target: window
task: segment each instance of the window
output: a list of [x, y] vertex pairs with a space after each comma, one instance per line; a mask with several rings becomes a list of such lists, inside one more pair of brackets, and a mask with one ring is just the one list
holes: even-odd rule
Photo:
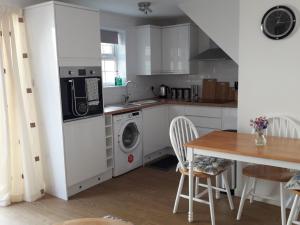
[[104, 87], [113, 86], [115, 85], [115, 77], [118, 76], [122, 77], [123, 80], [126, 80], [126, 73], [125, 58], [126, 60], [125, 53], [125, 44], [124, 37], [123, 33], [114, 31], [106, 30], [101, 30], [101, 51], [102, 67], [102, 71]]

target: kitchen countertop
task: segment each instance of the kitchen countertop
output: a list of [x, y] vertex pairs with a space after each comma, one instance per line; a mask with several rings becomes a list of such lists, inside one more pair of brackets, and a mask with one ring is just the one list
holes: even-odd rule
[[180, 105], [201, 106], [215, 107], [232, 108], [237, 108], [237, 102], [220, 102], [216, 101], [214, 102], [210, 102], [204, 101], [200, 99], [198, 101], [194, 102], [190, 102], [181, 100], [165, 99], [159, 99], [155, 98], [150, 100], [155, 100], [158, 102], [148, 104], [136, 105], [129, 103], [128, 105], [124, 105], [118, 104], [105, 106], [104, 111], [105, 115], [113, 115], [120, 114], [128, 112], [141, 110], [141, 109], [155, 106], [160, 105]]

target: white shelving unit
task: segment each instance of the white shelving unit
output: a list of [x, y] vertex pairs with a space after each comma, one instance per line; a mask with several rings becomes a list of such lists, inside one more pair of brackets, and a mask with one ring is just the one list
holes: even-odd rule
[[106, 115], [105, 118], [105, 132], [106, 150], [107, 168], [108, 169], [112, 169], [113, 167], [113, 130], [112, 115]]

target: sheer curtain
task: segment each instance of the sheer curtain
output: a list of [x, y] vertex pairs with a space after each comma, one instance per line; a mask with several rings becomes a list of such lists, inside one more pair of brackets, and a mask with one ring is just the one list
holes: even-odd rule
[[0, 206], [6, 206], [14, 202], [25, 201], [34, 201], [43, 196], [45, 188], [40, 153], [39, 124], [37, 120], [35, 102], [35, 93], [29, 63], [30, 55], [27, 51], [27, 48], [25, 28], [21, 10], [0, 6]]

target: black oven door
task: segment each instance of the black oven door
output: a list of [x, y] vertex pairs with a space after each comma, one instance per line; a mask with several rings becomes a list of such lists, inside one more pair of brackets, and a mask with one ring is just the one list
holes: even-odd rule
[[[91, 77], [78, 77], [74, 78], [60, 78], [61, 92], [61, 97], [62, 107], [63, 119], [64, 121], [82, 118], [90, 116], [94, 116], [103, 114], [102, 86], [102, 82], [101, 77], [97, 77], [98, 94], [99, 98], [95, 105], [95, 102], [91, 103], [89, 102], [86, 84], [86, 80]], [[94, 79], [96, 77], [92, 77]]]

